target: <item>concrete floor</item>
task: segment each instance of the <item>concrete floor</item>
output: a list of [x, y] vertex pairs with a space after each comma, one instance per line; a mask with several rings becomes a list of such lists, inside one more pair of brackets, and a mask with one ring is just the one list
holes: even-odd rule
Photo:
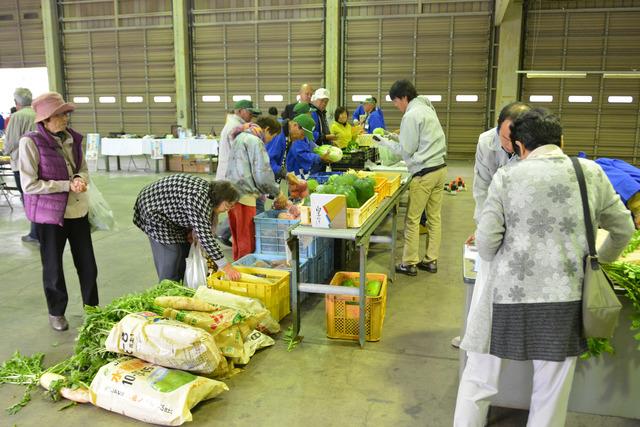
[[[400, 276], [390, 285], [382, 341], [360, 348], [353, 342], [329, 340], [326, 336], [323, 298], [312, 294], [304, 303], [302, 322], [303, 343], [291, 352], [286, 352], [286, 345], [279, 337], [275, 346], [257, 354], [243, 372], [226, 381], [231, 391], [194, 408], [192, 425], [263, 426], [451, 426], [458, 383], [458, 351], [450, 346], [451, 337], [458, 335], [462, 317], [464, 291], [461, 279], [461, 244], [473, 229], [471, 192], [445, 197], [443, 208], [443, 246], [437, 275], [420, 272], [417, 279]], [[21, 242], [20, 238], [29, 228], [19, 205], [11, 212], [0, 200], [0, 284], [2, 291], [0, 302], [0, 324], [3, 328], [0, 360], [6, 360], [17, 349], [25, 355], [44, 351], [46, 367], [72, 354], [76, 331], [83, 319], [78, 283], [69, 250], [64, 258], [70, 297], [67, 315], [72, 328], [62, 333], [50, 330], [41, 282], [41, 266], [37, 247]], [[133, 202], [140, 189], [160, 176], [150, 173], [94, 173], [94, 179], [115, 212], [119, 230], [112, 232], [97, 232], [93, 236], [99, 271], [100, 301], [104, 304], [125, 293], [143, 290], [157, 282], [147, 237], [131, 223]], [[52, 403], [36, 390], [30, 404], [15, 416], [0, 413], [0, 426], [34, 426], [38, 425], [85, 426], [90, 418], [92, 426], [143, 425], [136, 421], [86, 404], [59, 412], [66, 403]], [[569, 413], [567, 426], [639, 426], [637, 420]], [[526, 412], [499, 410], [491, 412], [492, 426], [517, 426], [526, 424]], [[369, 272], [384, 272], [388, 262], [388, 250], [382, 245], [371, 245]], [[0, 386], [0, 406], [7, 407], [20, 399], [22, 387]], [[463, 176], [470, 187], [472, 174], [472, 163], [452, 162], [449, 168], [450, 177]], [[291, 322], [291, 315], [282, 321], [285, 330]], [[401, 254], [402, 241], [398, 239], [397, 247]]]

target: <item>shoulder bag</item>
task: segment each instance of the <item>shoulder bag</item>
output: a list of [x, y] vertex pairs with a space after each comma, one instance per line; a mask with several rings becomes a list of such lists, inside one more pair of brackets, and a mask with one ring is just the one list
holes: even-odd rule
[[586, 338], [611, 338], [617, 326], [620, 312], [622, 306], [614, 292], [612, 283], [599, 264], [595, 247], [594, 229], [591, 220], [584, 174], [577, 158], [571, 158], [577, 177], [581, 195], [588, 246], [589, 252], [584, 261], [584, 274], [582, 296], [582, 313], [583, 333]]

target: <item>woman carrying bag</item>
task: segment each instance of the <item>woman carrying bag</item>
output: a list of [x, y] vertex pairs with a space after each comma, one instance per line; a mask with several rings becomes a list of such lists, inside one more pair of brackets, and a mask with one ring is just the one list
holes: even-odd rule
[[78, 275], [84, 305], [98, 306], [97, 269], [92, 243], [88, 216], [88, 199], [87, 194], [88, 172], [82, 149], [82, 135], [68, 127], [69, 115], [75, 108], [74, 104], [66, 103], [60, 94], [51, 91], [38, 97], [31, 104], [35, 112], [36, 131], [25, 134], [19, 142], [19, 166], [24, 196], [25, 213], [28, 219], [35, 224], [40, 243], [44, 290], [49, 313], [49, 323], [54, 330], [61, 331], [69, 329], [65, 315], [68, 297], [63, 269], [63, 252], [68, 239]]
[[[508, 360], [532, 361], [534, 370], [532, 394], [528, 422], [529, 426], [564, 426], [577, 356], [587, 351], [582, 322], [582, 293], [585, 271], [584, 260], [588, 250], [582, 200], [577, 177], [571, 160], [561, 149], [562, 129], [557, 117], [544, 109], [533, 109], [516, 118], [511, 126], [511, 138], [516, 152], [521, 160], [497, 171], [492, 180], [476, 233], [476, 241], [481, 259], [489, 263], [487, 283], [467, 320], [467, 330], [460, 347], [467, 351], [468, 360], [460, 382], [454, 420], [454, 426], [484, 426], [491, 398], [498, 393], [501, 365]], [[595, 227], [599, 226], [611, 233], [598, 252], [602, 262], [613, 262], [625, 247], [634, 231], [631, 217], [600, 167], [594, 162], [580, 159], [588, 190], [589, 214]]]

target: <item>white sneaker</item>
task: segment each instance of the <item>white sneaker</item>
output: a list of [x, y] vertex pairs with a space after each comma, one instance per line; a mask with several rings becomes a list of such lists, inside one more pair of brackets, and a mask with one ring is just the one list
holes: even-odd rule
[[461, 337], [459, 336], [455, 336], [451, 341], [451, 345], [456, 348], [459, 348], [460, 346], [461, 341]]

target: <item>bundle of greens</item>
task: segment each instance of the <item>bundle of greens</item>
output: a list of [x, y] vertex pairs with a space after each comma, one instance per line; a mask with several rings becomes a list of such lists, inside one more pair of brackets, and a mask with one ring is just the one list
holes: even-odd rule
[[[630, 329], [634, 331], [640, 330], [640, 265], [631, 263], [621, 262], [615, 262], [611, 264], [603, 265], [604, 270], [615, 285], [624, 288], [625, 292], [625, 296], [631, 303], [634, 309], [631, 318], [631, 322]], [[580, 358], [587, 359], [593, 356], [598, 356], [604, 353], [614, 354], [615, 350], [608, 339], [597, 339], [591, 338], [587, 340], [589, 349], [587, 353], [583, 354]], [[640, 332], [634, 334], [634, 339], [640, 342]], [[627, 248], [626, 253], [633, 252]], [[637, 349], [640, 350], [640, 343]], [[622, 322], [627, 319], [621, 319]], [[634, 244], [633, 240], [630, 245]]]
[[193, 296], [195, 291], [178, 283], [166, 280], [143, 292], [126, 295], [115, 300], [103, 308], [85, 306], [85, 320], [79, 331], [73, 356], [45, 370], [42, 363], [45, 354], [39, 353], [29, 357], [22, 356], [17, 351], [11, 359], [3, 363], [0, 369], [0, 384], [15, 384], [27, 386], [21, 402], [6, 409], [11, 413], [16, 413], [30, 401], [30, 393], [37, 384], [41, 376], [46, 372], [62, 375], [66, 379], [52, 382], [49, 392], [51, 399], [59, 400], [59, 392], [62, 387], [73, 389], [79, 387], [87, 388], [100, 368], [116, 359], [118, 354], [107, 352], [104, 345], [106, 339], [113, 326], [128, 314], [138, 312], [149, 311], [162, 315], [164, 309], [154, 303], [155, 298], [161, 296]]

